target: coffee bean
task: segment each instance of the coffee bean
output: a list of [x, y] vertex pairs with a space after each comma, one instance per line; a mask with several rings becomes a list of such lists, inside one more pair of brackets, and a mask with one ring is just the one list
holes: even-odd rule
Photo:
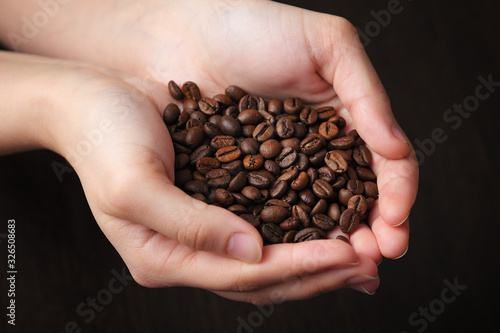
[[298, 158], [296, 164], [298, 170], [301, 171], [305, 171], [308, 169], [309, 165], [309, 161], [308, 156], [302, 153], [298, 153]]
[[263, 122], [256, 126], [256, 127], [253, 133], [253, 138], [260, 142], [263, 142], [273, 138], [275, 130], [273, 126], [265, 122]]
[[231, 98], [234, 102], [239, 102], [239, 100], [243, 98], [247, 94], [244, 90], [237, 86], [232, 85], [228, 87], [227, 87], [225, 91], [225, 94]]
[[325, 106], [317, 109], [316, 110], [319, 120], [326, 120], [331, 117], [336, 115], [336, 111], [333, 107], [329, 106]]
[[182, 89], [183, 92], [186, 97], [196, 101], [197, 102], [201, 99], [201, 95], [200, 91], [198, 87], [194, 82], [188, 81], [183, 84]]
[[244, 125], [256, 125], [262, 122], [263, 119], [261, 114], [257, 110], [253, 109], [248, 109], [239, 113], [238, 117], [237, 118], [243, 126]]
[[252, 186], [246, 186], [241, 190], [241, 194], [242, 194], [247, 198], [253, 201], [259, 200], [261, 197], [261, 192], [256, 187]]
[[188, 113], [186, 114], [190, 115], [195, 111], [199, 110], [198, 102], [192, 99], [186, 99], [183, 103], [183, 112]]
[[295, 128], [294, 129], [294, 124], [292, 120], [287, 118], [281, 118], [277, 121], [276, 126], [276, 133], [280, 138], [285, 139], [291, 138], [294, 134]]
[[261, 222], [259, 216], [252, 214], [245, 213], [245, 214], [238, 215], [246, 221], [256, 228], [258, 228]]
[[367, 181], [363, 183], [364, 187], [364, 191], [365, 195], [369, 197], [376, 198], [378, 197], [378, 188], [376, 183], [369, 181]]
[[238, 108], [240, 112], [240, 113], [248, 109], [257, 109], [257, 101], [254, 96], [246, 95], [239, 100]]
[[358, 180], [352, 179], [347, 182], [346, 188], [351, 191], [354, 195], [358, 195], [363, 193], [364, 191], [364, 187], [363, 182], [362, 182]]
[[198, 147], [202, 144], [204, 137], [204, 131], [199, 127], [194, 127], [190, 128], [186, 135], [185, 139], [185, 143], [189, 148], [194, 149]]
[[222, 163], [227, 163], [235, 160], [239, 158], [241, 154], [241, 150], [236, 146], [229, 146], [218, 149], [217, 152], [216, 150], [215, 157]]
[[190, 116], [190, 121], [192, 120], [196, 120], [197, 122], [201, 124], [200, 128], [204, 126], [202, 125], [208, 121], [208, 119], [207, 115], [206, 115], [200, 111], [194, 111]]
[[245, 125], [243, 126], [242, 127], [242, 134], [244, 137], [251, 138], [256, 127], [255, 125]]
[[180, 188], [183, 188], [186, 183], [194, 179], [191, 171], [188, 169], [183, 169], [175, 172], [175, 185]]
[[338, 240], [340, 240], [347, 243], [347, 244], [351, 244], [350, 243], [349, 239], [342, 235], [339, 235], [335, 238]]
[[297, 160], [298, 156], [297, 152], [292, 148], [288, 147], [283, 149], [279, 155], [275, 159], [278, 164], [281, 168], [287, 168], [294, 164]]
[[240, 149], [246, 154], [257, 154], [259, 151], [259, 144], [255, 139], [251, 138], [246, 138], [241, 142], [240, 147]]
[[223, 134], [219, 127], [214, 123], [209, 121], [204, 124], [203, 127], [205, 133], [208, 137], [213, 138], [220, 135], [224, 135]]
[[309, 180], [308, 186], [311, 187], [315, 180], [318, 179], [318, 173], [315, 168], [309, 167], [306, 172], [308, 174]]
[[164, 110], [163, 117], [164, 123], [168, 125], [176, 123], [180, 114], [180, 110], [178, 106], [173, 103], [171, 103], [166, 106]]
[[205, 97], [200, 100], [199, 99], [198, 106], [200, 111], [207, 115], [213, 115], [219, 112], [220, 108], [219, 104], [216, 100], [206, 97]]
[[299, 117], [302, 122], [307, 125], [312, 125], [316, 123], [318, 119], [318, 115], [316, 111], [317, 110], [311, 109], [312, 108], [305, 106], [301, 111]]
[[339, 175], [341, 176], [337, 176], [335, 180], [332, 184], [332, 188], [336, 191], [338, 191], [344, 187], [346, 185], [347, 181], [346, 177], [342, 174]]
[[296, 203], [298, 199], [298, 196], [296, 192], [290, 189], [289, 189], [281, 199], [286, 202], [290, 205], [292, 205]]
[[318, 133], [321, 135], [327, 140], [331, 140], [335, 138], [337, 135], [339, 130], [335, 124], [330, 122], [324, 122], [319, 126]]
[[252, 185], [260, 189], [267, 188], [273, 183], [276, 179], [272, 174], [265, 170], [260, 170], [256, 171], [251, 171], [248, 175], [247, 180], [248, 184]]
[[236, 204], [241, 205], [245, 207], [249, 207], [252, 203], [252, 201], [240, 193], [235, 192], [231, 194], [233, 194], [234, 200]]
[[334, 192], [334, 191], [331, 185], [325, 180], [320, 178], [315, 181], [312, 186], [312, 189], [315, 195], [320, 198], [327, 199], [331, 198], [333, 196]]
[[294, 137], [299, 139], [301, 140], [305, 138], [307, 136], [308, 132], [308, 128], [303, 123], [299, 122], [295, 122], [293, 123], [294, 129]]
[[256, 170], [260, 169], [263, 165], [264, 161], [264, 158], [259, 154], [254, 155], [248, 154], [250, 155], [246, 155], [243, 161], [243, 165], [245, 169], [250, 170]]
[[330, 218], [331, 218], [336, 222], [338, 222], [340, 218], [341, 214], [341, 211], [339, 206], [337, 203], [333, 203], [328, 207], [327, 214]]
[[200, 180], [192, 180], [187, 182], [186, 182], [183, 187], [183, 191], [190, 193], [208, 193], [208, 187], [206, 183]]
[[322, 149], [312, 155], [309, 156], [309, 164], [315, 167], [320, 167], [318, 166], [324, 165], [324, 159], [326, 155], [327, 151], [326, 149]]
[[284, 236], [283, 237], [283, 243], [294, 243], [295, 239], [295, 237], [298, 231], [296, 230], [291, 230], [287, 232], [286, 232]]
[[323, 199], [320, 199], [314, 206], [311, 210], [309, 214], [311, 215], [309, 216], [314, 216], [318, 214], [325, 214], [327, 210], [328, 205], [327, 200]]
[[317, 214], [312, 217], [312, 225], [315, 227], [324, 231], [332, 231], [335, 226], [335, 221], [328, 216], [323, 214]]
[[266, 206], [261, 212], [260, 217], [263, 222], [268, 223], [274, 223], [278, 224], [285, 220], [288, 215], [289, 215], [289, 211], [287, 208], [280, 206]]
[[274, 126], [276, 122], [276, 118], [270, 113], [264, 110], [258, 110], [261, 116], [264, 121], [265, 122], [269, 124]]
[[236, 106], [232, 106], [223, 110], [222, 114], [222, 118], [224, 116], [228, 116], [236, 119], [239, 113], [239, 111], [237, 107]]
[[279, 142], [281, 143], [282, 148], [290, 147], [299, 152], [301, 151], [300, 146], [301, 140], [297, 138], [288, 138], [290, 139], [285, 139]]
[[287, 98], [283, 103], [284, 109], [287, 114], [291, 114], [294, 115], [299, 114], [302, 109], [303, 105], [302, 101], [298, 98]]
[[277, 140], [271, 139], [264, 142], [260, 145], [259, 151], [262, 156], [266, 159], [273, 159], [279, 155], [282, 150], [282, 148], [281, 144]]
[[288, 184], [286, 181], [282, 180], [277, 180], [270, 188], [269, 190], [271, 199], [272, 198], [281, 198], [287, 192], [288, 188]]
[[168, 89], [170, 94], [173, 98], [177, 100], [181, 100], [185, 98], [185, 96], [181, 89], [175, 82], [171, 80], [171, 81], [168, 82]]
[[294, 165], [291, 166], [283, 171], [282, 172], [278, 178], [278, 180], [284, 180], [288, 182], [290, 182], [297, 178], [299, 173], [299, 172], [298, 168]]
[[176, 125], [178, 126], [176, 127], [181, 127], [185, 125], [188, 120], [190, 119], [190, 115], [186, 111], [182, 111], [179, 116]]
[[358, 146], [356, 146], [353, 150], [353, 157], [357, 164], [363, 167], [368, 167], [371, 163], [372, 158], [371, 153], [366, 146], [362, 145]]
[[356, 168], [356, 172], [361, 180], [368, 181], [375, 181], [376, 179], [376, 177], [372, 170], [368, 168], [357, 166]]
[[183, 169], [184, 168], [189, 164], [190, 160], [189, 155], [188, 155], [184, 153], [177, 155], [175, 158], [175, 170]]
[[287, 231], [293, 230], [299, 228], [300, 224], [299, 220], [297, 218], [293, 217], [290, 217], [288, 218], [279, 224], [279, 226], [282, 230]]
[[319, 168], [317, 172], [319, 178], [324, 180], [331, 184], [332, 183], [334, 182], [336, 178], [335, 173], [332, 169], [327, 166], [326, 166]]
[[220, 128], [223, 133], [234, 137], [241, 135], [242, 129], [241, 130], [241, 125], [238, 120], [230, 116], [223, 116], [221, 120], [221, 124]]
[[323, 144], [323, 142], [319, 134], [313, 134], [315, 133], [308, 135], [305, 139], [301, 141], [300, 146], [301, 151], [305, 154], [307, 155], [311, 155], [317, 152], [322, 148]]
[[309, 214], [305, 211], [303, 207], [299, 205], [294, 205], [292, 208], [292, 216], [298, 219], [302, 227], [305, 228], [309, 227], [311, 224], [311, 222]]
[[305, 171], [301, 171], [303, 172], [300, 172], [296, 179], [293, 180], [290, 185], [291, 188], [296, 191], [300, 191], [304, 189], [305, 189], [309, 182], [309, 178], [306, 172]]
[[248, 213], [248, 212], [247, 208], [243, 205], [239, 204], [236, 204], [229, 206], [227, 209], [233, 213], [237, 215], [240, 215]]
[[[191, 165], [195, 165], [198, 160], [203, 157], [210, 157], [212, 154], [212, 148], [207, 145], [203, 145], [195, 149], [191, 154], [190, 157], [191, 162], [190, 163]], [[174, 148], [176, 148], [175, 146], [174, 144]]]
[[193, 175], [193, 179], [196, 180], [204, 182], [206, 181], [206, 175], [196, 170], [192, 173]]
[[248, 173], [246, 171], [242, 171], [237, 174], [230, 182], [228, 186], [228, 190], [232, 192], [236, 192], [241, 191], [241, 190], [247, 183], [247, 177]]
[[275, 176], [279, 176], [281, 172], [281, 168], [279, 166], [275, 161], [271, 160], [265, 160], [264, 165], [264, 169], [271, 173], [271, 174]]
[[211, 140], [210, 145], [213, 149], [218, 150], [225, 147], [235, 146], [236, 145], [236, 141], [234, 137], [226, 135], [221, 135], [215, 137]]
[[208, 172], [205, 177], [206, 177], [207, 184], [214, 187], [227, 187], [229, 183], [231, 180], [231, 176], [227, 170], [223, 169], [216, 169]]
[[261, 232], [263, 239], [267, 242], [271, 244], [275, 244], [280, 243], [283, 241], [284, 231], [277, 225], [273, 223], [263, 223], [261, 226]]
[[342, 137], [340, 137], [332, 140], [329, 142], [330, 146], [334, 149], [340, 149], [345, 150], [353, 146], [354, 145], [354, 141], [352, 137], [346, 136]]
[[218, 94], [214, 96], [213, 97], [213, 101], [214, 99], [217, 103], [218, 101], [219, 106], [223, 108], [227, 108], [233, 106], [234, 106], [234, 102], [230, 97], [225, 94]]
[[358, 180], [358, 176], [355, 170], [350, 166], [349, 166], [345, 173], [349, 179], [350, 180]]
[[308, 188], [305, 189], [299, 192], [299, 197], [303, 202], [309, 206], [314, 206], [316, 203], [317, 199], [312, 190]]
[[223, 206], [227, 207], [228, 206], [232, 205], [234, 202], [234, 197], [230, 192], [225, 189], [221, 188], [217, 188], [214, 195], [214, 199]]
[[205, 175], [210, 171], [214, 169], [219, 169], [221, 165], [219, 161], [217, 159], [210, 157], [201, 157], [196, 163], [196, 170]]
[[281, 100], [277, 99], [273, 99], [269, 101], [268, 106], [268, 112], [275, 116], [280, 115], [283, 111], [283, 103]]
[[364, 141], [363, 140], [360, 136], [356, 129], [353, 129], [347, 133], [347, 137], [348, 136], [352, 137], [356, 146], [363, 145], [364, 145]]
[[354, 195], [354, 196], [350, 198], [347, 205], [348, 209], [353, 209], [355, 213], [359, 214], [361, 216], [365, 214], [367, 210], [367, 203], [365, 198], [361, 195]]
[[350, 190], [346, 189], [340, 189], [339, 193], [338, 194], [338, 199], [341, 204], [345, 206], [347, 206], [349, 200], [353, 195], [353, 194]]
[[229, 172], [231, 176], [234, 176], [240, 172], [243, 171], [243, 164], [241, 160], [237, 160], [227, 163], [221, 165], [221, 167]]
[[324, 159], [324, 160], [328, 167], [330, 167], [334, 172], [339, 173], [346, 171], [348, 167], [347, 163], [343, 157], [336, 151], [328, 151], [326, 155]]
[[306, 228], [299, 231], [296, 233], [294, 241], [297, 242], [301, 242], [319, 239], [323, 239], [326, 238], [326, 234], [322, 231], [316, 228], [312, 227], [308, 228]]
[[342, 232], [350, 234], [356, 230], [359, 224], [359, 215], [352, 209], [346, 209], [342, 214], [340, 218], [339, 224], [342, 231]]
[[346, 124], [346, 122], [344, 118], [337, 115], [336, 115], [329, 118], [328, 117], [328, 122], [331, 122], [335, 124], [338, 128], [338, 129], [342, 129], [345, 128]]

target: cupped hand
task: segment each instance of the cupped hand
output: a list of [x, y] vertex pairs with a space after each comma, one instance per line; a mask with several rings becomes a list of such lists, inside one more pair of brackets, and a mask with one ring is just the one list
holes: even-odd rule
[[152, 80], [165, 84], [172, 79], [179, 83], [188, 80], [196, 81], [206, 95], [221, 93], [230, 84], [239, 85], [253, 95], [265, 97], [299, 97], [311, 105], [333, 105], [347, 121], [348, 129], [355, 128], [373, 153], [373, 168], [378, 179], [379, 199], [369, 218], [369, 228], [364, 225], [351, 235], [351, 242], [357, 253], [366, 255], [378, 263], [382, 257], [397, 258], [405, 254], [408, 246], [409, 230], [408, 216], [416, 197], [418, 184], [418, 168], [412, 147], [393, 116], [388, 97], [360, 42], [354, 27], [343, 18], [309, 11], [264, 0], [234, 0], [212, 1], [187, 0], [182, 2], [176, 1], [152, 1], [132, 28], [144, 37], [138, 65], [132, 70], [143, 77], [143, 83]]

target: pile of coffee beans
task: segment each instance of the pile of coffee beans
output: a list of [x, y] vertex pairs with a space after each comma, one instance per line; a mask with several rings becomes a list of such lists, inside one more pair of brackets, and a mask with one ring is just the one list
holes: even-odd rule
[[191, 196], [210, 204], [221, 206], [238, 215], [259, 230], [266, 244], [299, 242], [328, 237], [326, 233], [339, 225], [343, 232], [350, 234], [366, 219], [378, 195], [376, 177], [370, 167], [372, 155], [355, 129], [344, 133], [346, 122], [331, 106], [312, 108], [303, 104], [299, 98], [275, 99], [268, 100], [250, 95], [237, 86], [228, 86], [225, 93], [203, 98], [197, 85], [189, 80], [180, 87], [171, 80], [168, 87], [173, 98], [183, 102], [182, 111], [176, 103], [168, 104], [164, 111], [163, 119], [169, 130], [175, 148], [175, 184]]

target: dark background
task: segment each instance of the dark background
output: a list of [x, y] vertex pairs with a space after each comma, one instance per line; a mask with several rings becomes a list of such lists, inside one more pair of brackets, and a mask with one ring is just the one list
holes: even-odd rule
[[[396, 261], [385, 259], [380, 266], [381, 286], [373, 297], [350, 290], [341, 290], [304, 301], [298, 301], [263, 309], [260, 315], [257, 306], [229, 301], [205, 291], [186, 288], [147, 289], [130, 282], [87, 324], [88, 315], [80, 316], [76, 309], [89, 298], [103, 294], [113, 276], [113, 271], [121, 272], [124, 264], [97, 226], [89, 210], [76, 174], [67, 172], [59, 183], [52, 166], [53, 161], [64, 163], [62, 158], [50, 152], [40, 151], [0, 157], [0, 239], [1, 243], [0, 304], [2, 309], [0, 331], [35, 332], [62, 332], [70, 321], [86, 332], [235, 332], [241, 320], [251, 324], [243, 332], [485, 332], [494, 327], [498, 311], [499, 221], [498, 203], [499, 129], [500, 86], [463, 118], [461, 123], [446, 121], [443, 117], [447, 109], [473, 99], [480, 76], [500, 82], [500, 60], [498, 7], [494, 1], [447, 1], [401, 0], [402, 11], [377, 30], [373, 13], [387, 8], [389, 0], [319, 1], [284, 1], [308, 9], [344, 16], [364, 32], [368, 24], [370, 39], [366, 49], [390, 96], [395, 115], [420, 153], [420, 189], [411, 217], [411, 235], [409, 251], [405, 257]], [[7, 326], [5, 314], [7, 285], [5, 280], [6, 240], [1, 234], [7, 234], [7, 219], [15, 219], [17, 240], [16, 329]], [[446, 280], [468, 287], [447, 304], [440, 301]], [[431, 144], [432, 132], [439, 127], [447, 140]], [[426, 319], [418, 312], [429, 306], [433, 309]], [[424, 149], [416, 143], [426, 143]]]

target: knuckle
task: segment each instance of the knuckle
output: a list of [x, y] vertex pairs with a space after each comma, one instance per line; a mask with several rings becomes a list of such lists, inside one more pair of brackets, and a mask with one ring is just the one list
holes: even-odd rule
[[104, 190], [106, 192], [102, 194], [103, 201], [110, 212], [118, 215], [122, 215], [130, 211], [133, 205], [135, 192], [140, 183], [140, 177], [134, 172], [128, 170], [114, 173], [107, 181], [107, 185]]

